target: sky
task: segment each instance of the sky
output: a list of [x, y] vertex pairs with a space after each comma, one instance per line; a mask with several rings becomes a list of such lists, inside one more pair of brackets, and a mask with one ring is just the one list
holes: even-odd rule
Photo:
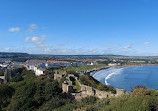
[[158, 0], [0, 0], [0, 52], [23, 52], [33, 54], [48, 54], [71, 55], [99, 55], [114, 54], [118, 55], [139, 56], [158, 56]]

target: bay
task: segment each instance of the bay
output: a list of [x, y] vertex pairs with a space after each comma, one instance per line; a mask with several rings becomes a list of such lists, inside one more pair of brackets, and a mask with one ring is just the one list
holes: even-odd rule
[[104, 84], [114, 86], [112, 87], [120, 89], [124, 89], [128, 92], [129, 92], [135, 88], [133, 87], [139, 86], [137, 85], [142, 85], [147, 87], [148, 88], [154, 89], [158, 90], [158, 65], [152, 65], [150, 66], [137, 66], [133, 67], [117, 68], [112, 68], [106, 69], [99, 71], [92, 75], [93, 77], [99, 81]]

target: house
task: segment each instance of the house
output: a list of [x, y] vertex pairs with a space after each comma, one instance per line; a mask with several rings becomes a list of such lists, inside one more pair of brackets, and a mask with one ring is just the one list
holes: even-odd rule
[[80, 66], [85, 65], [85, 63], [81, 62], [74, 62], [73, 61], [72, 66]]
[[27, 59], [26, 64], [31, 64], [38, 65], [44, 63], [46, 63], [46, 60], [40, 60], [30, 59], [32, 60], [28, 60]]
[[122, 64], [120, 63], [109, 63], [108, 66], [120, 66]]
[[25, 66], [27, 70], [34, 70], [35, 69], [35, 65], [30, 65], [28, 64]]
[[36, 76], [39, 76], [45, 73], [45, 69], [40, 67], [37, 65], [26, 65], [26, 69], [29, 70], [30, 70], [34, 71]]
[[35, 71], [35, 75], [38, 76], [43, 75], [45, 73], [45, 69], [41, 68], [36, 68]]
[[12, 68], [20, 68], [24, 67], [25, 63], [26, 62], [13, 62], [11, 65]]
[[1, 67], [5, 68], [8, 67], [9, 64], [0, 64], [0, 68]]
[[64, 61], [51, 60], [46, 61], [48, 62], [47, 65], [48, 66], [70, 66], [72, 64], [70, 62]]
[[91, 63], [86, 64], [88, 65], [97, 65], [97, 63], [95, 62], [91, 62]]

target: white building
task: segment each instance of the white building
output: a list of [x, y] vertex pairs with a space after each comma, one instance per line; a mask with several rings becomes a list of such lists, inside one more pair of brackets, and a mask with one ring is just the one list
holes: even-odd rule
[[41, 68], [37, 68], [35, 71], [36, 76], [40, 76], [40, 75], [44, 74], [45, 70], [46, 69]]
[[97, 63], [95, 62], [91, 62], [91, 63], [86, 64], [88, 65], [97, 65]]
[[34, 65], [28, 65], [26, 66], [27, 70], [31, 70], [34, 71], [36, 76], [40, 76], [40, 75], [44, 74], [45, 70], [45, 69], [39, 67]]
[[6, 76], [0, 76], [0, 79], [3, 79], [4, 81], [5, 77]]
[[109, 63], [108, 66], [120, 66], [122, 64], [120, 63]]
[[2, 68], [8, 67], [8, 64], [0, 64], [0, 67], [4, 67]]

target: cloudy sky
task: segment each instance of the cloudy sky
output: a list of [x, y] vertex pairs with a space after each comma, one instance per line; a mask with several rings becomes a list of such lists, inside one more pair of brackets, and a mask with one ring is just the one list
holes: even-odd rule
[[26, 52], [32, 54], [111, 54], [144, 56], [149, 55], [158, 55], [158, 0], [0, 0], [0, 52]]

